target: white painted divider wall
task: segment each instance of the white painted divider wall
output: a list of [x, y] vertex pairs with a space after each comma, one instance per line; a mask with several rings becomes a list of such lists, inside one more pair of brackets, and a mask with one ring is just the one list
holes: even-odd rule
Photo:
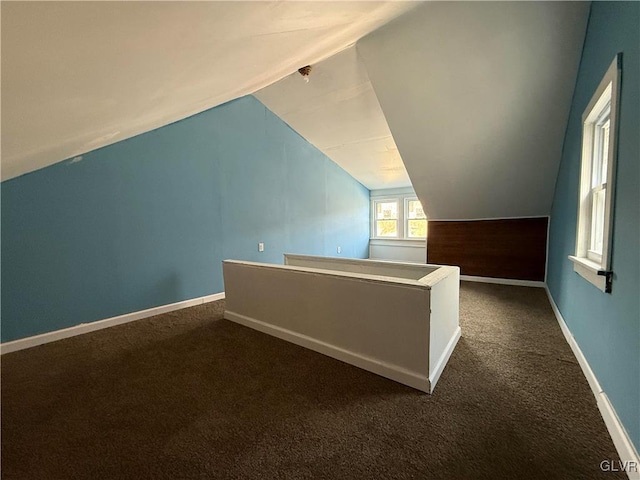
[[460, 336], [458, 317], [459, 271], [458, 267], [406, 264], [393, 262], [286, 255], [284, 266], [227, 260], [223, 265], [226, 299], [225, 318], [338, 359], [426, 392], [432, 392], [439, 377]]

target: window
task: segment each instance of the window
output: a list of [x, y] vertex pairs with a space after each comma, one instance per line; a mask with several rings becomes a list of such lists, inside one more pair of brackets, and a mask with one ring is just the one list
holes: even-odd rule
[[398, 238], [398, 200], [385, 200], [383, 201], [375, 201], [375, 237]]
[[405, 216], [407, 224], [405, 230], [407, 238], [426, 238], [427, 224], [426, 217], [421, 204], [418, 199], [406, 199], [405, 212]]
[[413, 196], [410, 197], [402, 195], [395, 197], [374, 198], [372, 201], [372, 238], [385, 239], [399, 239], [422, 240], [426, 238], [427, 226], [427, 219], [421, 204], [419, 200]]
[[574, 270], [583, 277], [605, 292], [611, 292], [610, 250], [612, 231], [617, 119], [621, 61], [621, 54], [618, 54], [609, 68], [583, 114], [582, 120], [583, 126], [581, 168], [578, 211], [578, 223], [575, 254], [569, 257], [574, 263]]

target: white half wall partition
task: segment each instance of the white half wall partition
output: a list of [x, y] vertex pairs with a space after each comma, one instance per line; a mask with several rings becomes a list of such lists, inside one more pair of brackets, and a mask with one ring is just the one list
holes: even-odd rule
[[432, 392], [460, 336], [458, 317], [459, 271], [457, 267], [294, 255], [285, 255], [285, 266], [228, 260], [223, 263], [226, 299], [225, 318], [348, 363], [428, 393]]

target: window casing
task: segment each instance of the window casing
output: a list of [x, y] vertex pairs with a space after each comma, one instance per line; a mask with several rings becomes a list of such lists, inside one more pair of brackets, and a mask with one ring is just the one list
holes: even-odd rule
[[398, 238], [399, 232], [399, 201], [396, 199], [386, 199], [384, 200], [374, 200], [374, 214], [375, 218], [374, 227], [374, 236], [377, 238]]
[[427, 226], [427, 219], [421, 204], [416, 196], [401, 196], [395, 197], [381, 197], [372, 199], [372, 218], [371, 239], [423, 240], [426, 238]]
[[405, 237], [412, 239], [426, 239], [427, 225], [426, 215], [420, 202], [417, 198], [405, 198], [404, 213], [405, 211]]
[[613, 218], [613, 191], [615, 183], [615, 169], [617, 129], [617, 120], [621, 71], [621, 54], [618, 54], [610, 66], [584, 112], [582, 119], [583, 129], [580, 185], [579, 189], [578, 220], [575, 254], [568, 257], [574, 262], [574, 270], [584, 278], [605, 292], [610, 292], [612, 277], [610, 260]]

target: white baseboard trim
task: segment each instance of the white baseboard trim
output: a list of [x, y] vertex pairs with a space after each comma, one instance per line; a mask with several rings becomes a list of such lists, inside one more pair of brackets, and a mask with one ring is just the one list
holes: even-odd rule
[[430, 393], [433, 393], [434, 388], [442, 373], [461, 336], [461, 329], [459, 325], [454, 334], [451, 338], [446, 347], [443, 353], [439, 359], [433, 371], [429, 377], [430, 383]]
[[464, 275], [460, 275], [460, 280], [465, 281], [496, 284], [518, 286], [522, 286], [544, 288], [546, 287], [545, 283], [541, 281], [520, 280], [514, 279], [508, 279], [488, 277], [476, 276]]
[[629, 437], [606, 393], [603, 391], [597, 379], [575, 339], [563, 318], [548, 288], [549, 287], [545, 287], [546, 292], [554, 313], [567, 342], [571, 348], [589, 384], [596, 399], [598, 407], [623, 465], [627, 466], [627, 475], [632, 480], [640, 480], [640, 457]]
[[219, 293], [155, 307], [148, 309], [92, 322], [88, 323], [84, 323], [71, 327], [41, 334], [0, 344], [0, 355], [17, 351], [55, 341], [114, 326], [173, 311], [193, 306], [224, 299], [226, 293]]
[[296, 332], [273, 325], [244, 315], [229, 311], [225, 311], [224, 318], [261, 332], [309, 349], [363, 369], [427, 393], [431, 392], [430, 382], [427, 377], [395, 365], [391, 364], [335, 346]]

